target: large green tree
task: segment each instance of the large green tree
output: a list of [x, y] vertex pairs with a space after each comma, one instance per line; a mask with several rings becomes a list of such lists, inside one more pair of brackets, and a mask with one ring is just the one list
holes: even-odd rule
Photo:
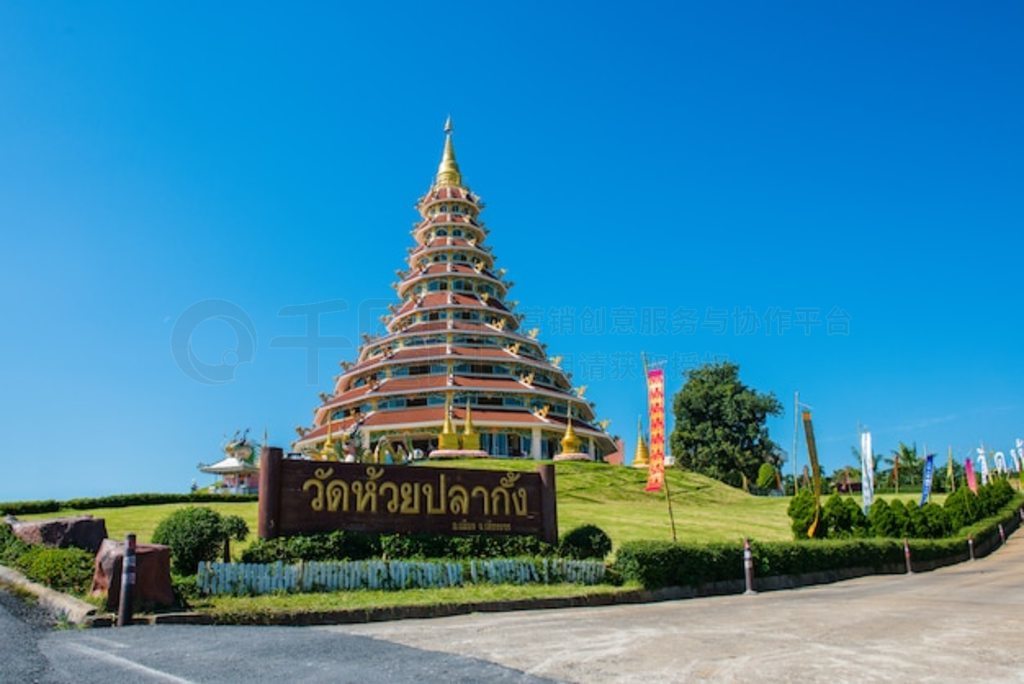
[[675, 395], [673, 407], [675, 424], [670, 440], [673, 456], [682, 467], [739, 487], [745, 475], [748, 481], [755, 481], [762, 462], [777, 465], [781, 462], [780, 449], [769, 437], [766, 421], [769, 416], [782, 414], [782, 405], [773, 394], [760, 393], [740, 382], [738, 365], [727, 362], [706, 365], [687, 371], [685, 386]]

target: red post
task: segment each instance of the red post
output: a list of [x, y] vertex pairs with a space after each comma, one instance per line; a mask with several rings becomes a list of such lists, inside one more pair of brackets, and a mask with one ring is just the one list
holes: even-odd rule
[[752, 556], [752, 552], [749, 541], [745, 537], [744, 542], [743, 557], [746, 589], [744, 595], [751, 595], [757, 593], [754, 589], [754, 570]]
[[538, 464], [538, 470], [541, 480], [541, 518], [543, 530], [542, 540], [550, 544], [556, 544], [558, 540], [555, 468], [553, 463]]
[[121, 578], [117, 623], [117, 627], [129, 626], [132, 620], [134, 589], [136, 582], [136, 536], [133, 532], [126, 535], [125, 549], [122, 557]]
[[1000, 523], [998, 525], [999, 536], [1000, 535], [1001, 544], [1006, 544], [1006, 537], [1003, 525], [1004, 524]]
[[906, 566], [906, 570], [907, 574], [913, 574], [912, 568], [911, 553], [908, 540], [905, 537], [904, 542], [904, 551]]
[[262, 447], [260, 461], [258, 515], [258, 536], [262, 539], [269, 539], [278, 536], [280, 505], [281, 471], [283, 456], [283, 449], [276, 447]]

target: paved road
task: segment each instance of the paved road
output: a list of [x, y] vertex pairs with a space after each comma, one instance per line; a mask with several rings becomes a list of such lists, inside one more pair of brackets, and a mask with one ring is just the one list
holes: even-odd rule
[[412, 646], [477, 657], [540, 676], [576, 682], [744, 681], [841, 682], [892, 681], [1024, 681], [1024, 540], [1019, 535], [989, 558], [920, 575], [867, 577], [831, 585], [745, 596], [721, 597], [643, 605], [482, 615], [325, 628], [340, 634], [359, 634]]
[[958, 681], [1024, 681], [1024, 539], [1017, 539], [987, 559], [926, 574], [864, 578], [832, 585], [747, 596], [722, 597], [633, 606], [476, 615], [364, 625], [310, 628], [269, 628], [172, 626], [56, 631], [44, 627], [37, 612], [0, 593], [0, 682], [224, 682], [233, 681], [443, 682], [624, 681]]

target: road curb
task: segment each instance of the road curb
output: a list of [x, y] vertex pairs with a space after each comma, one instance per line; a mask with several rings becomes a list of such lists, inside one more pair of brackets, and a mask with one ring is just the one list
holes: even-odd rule
[[88, 625], [98, 610], [95, 606], [72, 596], [58, 591], [32, 581], [16, 570], [0, 565], [0, 582], [33, 595], [37, 598], [39, 604], [56, 618], [66, 620], [72, 624], [81, 625]]

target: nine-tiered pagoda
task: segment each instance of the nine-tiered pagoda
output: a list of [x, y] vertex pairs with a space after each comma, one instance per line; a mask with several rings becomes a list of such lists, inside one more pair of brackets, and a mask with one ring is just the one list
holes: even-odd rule
[[344, 362], [332, 395], [321, 395], [324, 401], [316, 410], [312, 429], [302, 428], [294, 449], [316, 457], [342, 442], [353, 452], [357, 441], [364, 452], [400, 445], [407, 451], [419, 450], [434, 457], [468, 455], [546, 459], [569, 453], [597, 460], [617, 448], [607, 433], [596, 424], [592, 405], [573, 389], [558, 357], [549, 358], [536, 330], [520, 332], [521, 314], [515, 314], [515, 303], [506, 299], [511, 283], [504, 279], [504, 269], [495, 269], [495, 256], [485, 242], [488, 232], [479, 216], [484, 204], [463, 182], [452, 142], [452, 126], [449, 118], [442, 157], [434, 183], [417, 205], [421, 218], [412, 231], [415, 242], [396, 288], [400, 301], [384, 319], [387, 333], [363, 343], [355, 363]]

